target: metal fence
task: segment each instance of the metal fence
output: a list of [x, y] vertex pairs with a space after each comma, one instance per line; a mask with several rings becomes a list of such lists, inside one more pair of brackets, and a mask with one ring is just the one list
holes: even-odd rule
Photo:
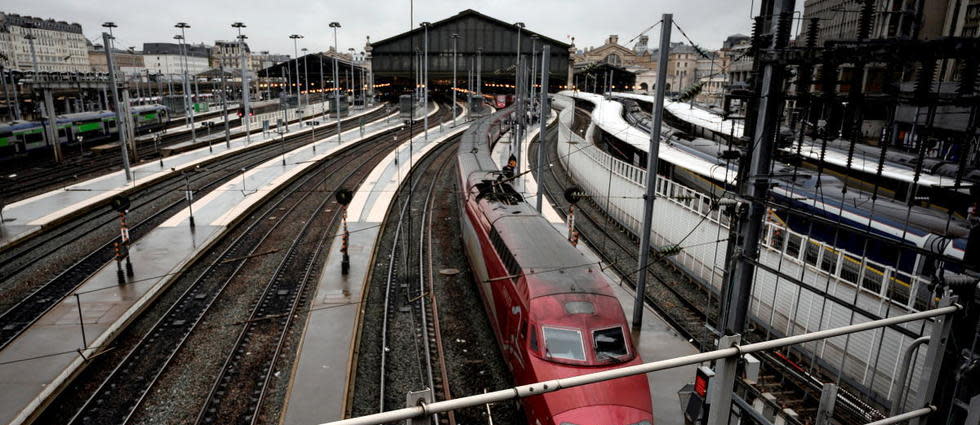
[[[926, 280], [869, 260], [796, 232], [771, 219], [766, 224], [760, 262], [771, 270], [757, 268], [751, 308], [755, 321], [771, 336], [791, 335], [926, 309], [929, 301], [912, 296]], [[657, 180], [657, 200], [651, 243], [662, 248], [675, 246], [683, 241], [680, 252], [670, 258], [673, 263], [686, 271], [707, 289], [717, 294], [721, 290], [727, 247], [723, 241], [728, 235], [729, 218], [713, 205], [711, 197], [661, 176]], [[570, 129], [573, 110], [567, 106], [559, 118], [559, 157], [577, 183], [610, 218], [634, 234], [640, 234], [646, 170], [615, 158], [585, 140]], [[801, 355], [811, 359], [811, 372], [816, 365], [832, 371], [843, 371], [844, 378], [872, 398], [887, 404], [888, 395], [896, 384], [894, 377], [901, 352], [916, 338], [926, 333], [922, 327], [908, 326], [877, 331], [871, 334], [814, 343], [799, 348]], [[918, 377], [924, 353], [919, 352], [913, 374]], [[787, 280], [784, 275], [793, 276], [795, 281]]]

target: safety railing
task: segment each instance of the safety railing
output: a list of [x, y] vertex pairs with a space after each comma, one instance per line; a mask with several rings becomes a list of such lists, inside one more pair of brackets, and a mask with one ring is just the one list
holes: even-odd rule
[[[732, 403], [738, 358], [748, 354], [777, 349], [906, 323], [934, 318], [932, 322], [935, 335], [948, 334], [950, 323], [948, 316], [962, 308], [950, 298], [946, 298], [939, 308], [835, 328], [744, 345], [740, 345], [738, 335], [724, 337], [719, 344], [720, 349], [691, 355], [564, 378], [528, 384], [487, 393], [407, 407], [401, 409], [327, 423], [335, 425], [367, 425], [389, 423], [416, 418], [424, 418], [450, 411], [528, 397], [625, 377], [644, 374], [685, 366], [714, 362], [715, 375], [709, 387], [708, 400], [711, 406], [706, 424], [727, 424], [732, 411]], [[897, 423], [902, 420], [921, 418], [934, 410], [931, 399], [937, 382], [942, 356], [935, 356], [920, 379], [920, 386], [927, 388], [913, 403], [914, 410], [877, 422], [881, 424]], [[945, 337], [930, 340], [929, 352], [940, 352], [945, 341]]]

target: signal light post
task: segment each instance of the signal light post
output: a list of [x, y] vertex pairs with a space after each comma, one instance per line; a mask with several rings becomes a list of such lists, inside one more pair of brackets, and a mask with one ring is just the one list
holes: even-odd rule
[[[120, 241], [114, 243], [115, 257], [117, 265], [117, 282], [121, 285], [126, 283], [125, 276], [133, 277], [134, 273], [133, 268], [129, 255], [129, 248], [130, 242], [128, 226], [126, 222], [126, 212], [130, 206], [130, 201], [128, 197], [124, 196], [117, 196], [112, 199], [111, 204], [112, 208], [118, 212], [120, 217]], [[123, 269], [123, 259], [126, 263], [125, 270], [125, 275]]]
[[342, 216], [342, 226], [343, 230], [341, 244], [341, 251], [342, 255], [341, 270], [342, 275], [348, 275], [350, 268], [349, 245], [350, 232], [348, 228], [347, 217], [347, 207], [352, 200], [353, 196], [352, 192], [346, 189], [341, 189], [336, 192], [336, 196], [338, 203], [343, 207]]

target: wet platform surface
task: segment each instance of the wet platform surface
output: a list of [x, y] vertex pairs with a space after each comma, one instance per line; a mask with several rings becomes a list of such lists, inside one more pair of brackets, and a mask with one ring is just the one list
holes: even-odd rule
[[[357, 190], [348, 210], [350, 237], [349, 251], [351, 262], [350, 273], [344, 277], [341, 273], [340, 237], [334, 238], [327, 258], [322, 269], [311, 306], [298, 356], [293, 371], [282, 424], [287, 425], [315, 424], [342, 418], [347, 386], [353, 338], [357, 328], [358, 308], [382, 222], [403, 176], [408, 174], [410, 161], [407, 140], [377, 165]], [[462, 119], [457, 119], [459, 126], [453, 129], [448, 123], [441, 129], [430, 130], [427, 142], [424, 135], [414, 136], [412, 153], [415, 161], [438, 144], [455, 134], [466, 130]]]
[[[274, 141], [280, 137], [276, 133], [271, 132], [265, 135], [261, 134], [252, 135], [250, 142], [244, 137], [239, 137], [230, 141], [230, 148], [223, 143], [213, 144], [213, 152], [204, 147], [162, 159], [162, 167], [158, 160], [131, 167], [133, 180], [127, 183], [124, 171], [120, 170], [82, 182], [73, 184], [7, 205], [3, 210], [5, 222], [0, 223], [0, 247], [31, 234], [59, 219], [78, 210], [106, 200], [118, 194], [145, 184], [174, 172], [178, 172], [219, 156], [227, 155], [257, 145]], [[377, 106], [369, 109], [353, 112], [349, 118], [366, 115], [383, 106]], [[310, 127], [291, 126], [292, 134], [298, 131], [310, 131]], [[323, 123], [316, 128], [327, 131], [332, 124]]]
[[[285, 168], [278, 156], [257, 167], [246, 179], [250, 191], [244, 193], [240, 190], [241, 179], [233, 179], [212, 193], [214, 198], [206, 196], [194, 202], [196, 228], [190, 229], [187, 210], [177, 214], [133, 244], [129, 252], [135, 274], [124, 285], [117, 284], [116, 263], [110, 263], [98, 271], [77, 290], [79, 297], [68, 297], [41, 318], [0, 353], [0, 423], [16, 422], [31, 412], [39, 403], [60, 389], [71, 373], [83, 364], [83, 356], [92, 356], [117, 334], [131, 318], [151, 302], [177, 272], [220, 234], [235, 218], [287, 180], [343, 146], [360, 142], [370, 135], [398, 125], [398, 121], [381, 119], [365, 127], [364, 138], [357, 127], [342, 134], [343, 144], [337, 143], [335, 136], [318, 140], [317, 155], [309, 145], [287, 152]], [[86, 339], [82, 340], [83, 325]]]

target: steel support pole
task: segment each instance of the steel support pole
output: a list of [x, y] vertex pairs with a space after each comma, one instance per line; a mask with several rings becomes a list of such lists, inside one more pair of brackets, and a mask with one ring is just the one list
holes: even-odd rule
[[[716, 360], [714, 370], [716, 374], [712, 380], [710, 387], [709, 402], [710, 408], [706, 425], [728, 425], [730, 416], [739, 356], [732, 356]], [[718, 349], [725, 349], [738, 346], [740, 342], [740, 334], [722, 336], [718, 342]], [[665, 23], [670, 23], [666, 19], [667, 14], [665, 14]]]
[[183, 45], [184, 83], [184, 90], [186, 99], [186, 103], [188, 107], [187, 112], [190, 128], [191, 128], [192, 142], [196, 144], [196, 132], [194, 118], [194, 101], [190, 91], [189, 69], [188, 49], [188, 45], [186, 41], [185, 27], [181, 27], [181, 44]]
[[241, 34], [241, 29], [245, 25], [241, 25], [237, 27], [241, 64], [242, 94], [241, 98], [242, 102], [241, 106], [243, 114], [243, 119], [246, 131], [246, 143], [250, 143], [250, 122], [249, 118], [251, 113], [250, 108], [250, 88], [248, 82], [247, 67], [244, 47], [244, 40], [245, 36]]
[[453, 72], [452, 105], [453, 127], [455, 128], [456, 124], [457, 104], [457, 45], [458, 35], [454, 33], [452, 38], [453, 42]]
[[319, 62], [320, 84], [320, 94], [319, 98], [321, 109], [321, 120], [325, 121], [326, 113], [326, 109], [328, 102], [324, 100], [325, 96], [325, 86], [323, 70], [323, 59], [322, 54], [318, 54]]
[[125, 121], [125, 126], [126, 138], [121, 140], [121, 144], [124, 139], [124, 143], [128, 144], [130, 152], [134, 161], [139, 161], [138, 153], [136, 148], [135, 133], [136, 124], [132, 114], [128, 89], [123, 89], [121, 96], [121, 111]]
[[61, 148], [61, 143], [58, 135], [57, 126], [57, 122], [51, 90], [50, 88], [43, 89], [44, 105], [47, 118], [47, 123], [44, 127], [47, 134], [47, 138], [52, 145], [55, 161], [60, 163], [64, 160]]
[[[726, 299], [722, 300], [722, 331], [727, 334], [742, 333], [745, 327], [752, 289], [752, 281], [755, 269], [752, 261], [758, 258], [763, 221], [767, 210], [765, 203], [769, 188], [769, 178], [776, 132], [779, 125], [778, 114], [782, 106], [785, 69], [783, 65], [767, 61], [763, 66], [755, 129], [747, 148], [747, 155], [751, 155], [741, 196], [749, 201], [748, 212], [739, 217], [737, 242], [741, 245], [728, 253], [735, 263]], [[774, 6], [772, 24], [772, 39], [771, 50], [782, 49], [787, 46], [795, 0], [780, 0]]]
[[424, 140], [428, 141], [428, 95], [429, 89], [428, 85], [429, 81], [428, 70], [428, 25], [426, 25], [424, 33], [423, 66], [423, 76], [424, 80], [423, 85], [423, 109], [424, 131]]
[[124, 172], [127, 182], [132, 180], [129, 161], [128, 145], [124, 138], [126, 133], [123, 128], [125, 124], [120, 106], [120, 101], [118, 89], [116, 84], [113, 62], [110, 45], [110, 35], [107, 33], [103, 33], [103, 43], [106, 48], [106, 58], [109, 71], [109, 83], [112, 89], [115, 106], [114, 107], [116, 117], [117, 131], [120, 139], [120, 143]]
[[340, 92], [339, 83], [338, 62], [337, 58], [335, 56], [333, 62], [333, 66], [334, 91], [335, 105], [337, 135], [337, 139], [339, 143], [343, 140], [341, 135], [342, 131], [341, 126], [340, 98], [339, 96]]
[[15, 78], [14, 73], [10, 72], [10, 80], [12, 88], [14, 103], [14, 112], [16, 120], [23, 120], [23, 115], [20, 107], [19, 96], [20, 96], [19, 89], [17, 82]]
[[832, 425], [833, 414], [836, 402], [838, 390], [838, 385], [831, 383], [824, 383], [822, 389], [817, 412], [815, 425]]
[[[643, 222], [639, 252], [638, 272], [632, 322], [633, 329], [638, 330], [642, 327], [643, 313], [645, 309], [645, 290], [647, 278], [647, 268], [649, 257], [653, 210], [656, 197], [656, 188], [662, 115], [666, 85], [667, 72], [658, 72], [655, 96], [655, 102], [651, 114], [653, 121], [650, 134], [647, 163], [646, 188]], [[662, 18], [660, 48], [661, 55], [658, 61], [658, 69], [667, 70], [667, 59], [669, 50], [672, 24], [672, 14], [664, 14]]]
[[4, 103], [7, 109], [7, 113], [8, 121], [14, 121], [13, 110], [11, 106], [10, 97], [6, 81], [6, 72], [1, 65], [0, 67], [0, 84], [2, 84], [2, 88], [4, 97]]
[[538, 138], [537, 163], [537, 183], [536, 206], [539, 213], [542, 211], [543, 201], [543, 179], [545, 155], [544, 154], [544, 139], [547, 125], [546, 112], [550, 112], [548, 94], [549, 78], [550, 76], [548, 71], [549, 67], [550, 45], [544, 44], [542, 52], [540, 103], [541, 116], [540, 121], [540, 128]]
[[338, 55], [337, 34], [337, 30], [339, 24], [335, 25], [331, 24], [334, 30], [334, 47], [333, 68], [334, 94], [336, 111], [336, 117], [337, 139], [338, 143], [342, 142], [342, 137], [340, 109], [338, 66], [337, 53]]
[[225, 136], [226, 148], [230, 149], [230, 130], [228, 117], [227, 100], [227, 92], [226, 77], [225, 72], [223, 68], [223, 62], [219, 68], [220, 73], [221, 71], [222, 83], [222, 89], [221, 94], [224, 120], [224, 128]]
[[[927, 408], [932, 405], [944, 357], [952, 323], [953, 316], [939, 316], [933, 321], [925, 360], [917, 393], [911, 407], [915, 409]], [[936, 308], [950, 307], [958, 301], [958, 297], [953, 295], [951, 291], [947, 290]], [[921, 417], [909, 421], [909, 425], [918, 425], [923, 422]]]

